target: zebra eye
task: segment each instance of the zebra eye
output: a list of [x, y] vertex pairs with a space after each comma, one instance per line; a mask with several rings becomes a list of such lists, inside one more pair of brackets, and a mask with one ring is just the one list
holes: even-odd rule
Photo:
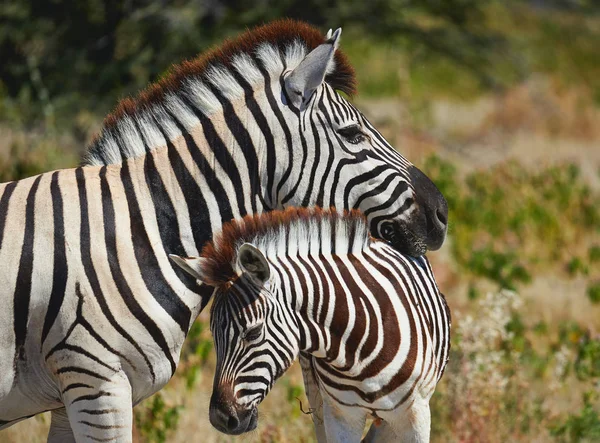
[[262, 324], [260, 324], [250, 328], [246, 331], [245, 331], [243, 339], [247, 342], [253, 342], [257, 340], [261, 337], [262, 333]]
[[363, 133], [359, 125], [355, 124], [337, 130], [338, 134], [342, 136], [347, 141], [352, 144], [358, 144], [366, 140], [367, 136]]

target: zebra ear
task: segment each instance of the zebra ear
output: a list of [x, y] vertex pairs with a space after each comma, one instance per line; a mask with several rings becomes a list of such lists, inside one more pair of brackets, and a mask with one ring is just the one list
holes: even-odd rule
[[310, 52], [288, 76], [285, 80], [285, 88], [289, 99], [292, 105], [298, 109], [302, 109], [302, 105], [323, 82], [328, 70], [333, 67], [335, 52], [339, 44], [341, 33], [341, 28], [338, 28], [335, 32], [331, 33], [331, 29], [326, 36], [326, 42], [320, 45]]
[[244, 243], [239, 249], [237, 255], [237, 263], [238, 273], [246, 273], [262, 284], [266, 283], [270, 277], [270, 266], [262, 252], [252, 244]]
[[197, 257], [183, 257], [173, 254], [169, 254], [169, 257], [175, 264], [198, 280], [202, 282], [204, 281], [203, 264], [204, 259]]

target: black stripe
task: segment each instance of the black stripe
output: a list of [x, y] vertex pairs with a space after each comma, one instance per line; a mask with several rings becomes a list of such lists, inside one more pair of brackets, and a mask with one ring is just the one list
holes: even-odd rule
[[[297, 181], [290, 191], [288, 192], [286, 196], [282, 198], [281, 203], [283, 206], [288, 202], [294, 197], [297, 190], [299, 186], [302, 181], [303, 175], [308, 157], [308, 148], [306, 139], [303, 132], [299, 125], [298, 132], [300, 137], [302, 149], [302, 159]], [[311, 183], [308, 183], [309, 187], [311, 186]], [[299, 123], [300, 126], [300, 120]]]
[[352, 208], [357, 208], [356, 202], [351, 205], [349, 200], [351, 192], [355, 187], [360, 186], [366, 189], [370, 189], [364, 183], [376, 177], [385, 172], [389, 169], [389, 165], [380, 165], [357, 176], [349, 180], [346, 184], [344, 190], [343, 203], [344, 201], [344, 210], [349, 210]]
[[[181, 256], [187, 256], [181, 240], [181, 236], [175, 208], [167, 191], [160, 175], [156, 167], [156, 163], [152, 154], [147, 154], [144, 159], [144, 170], [146, 182], [153, 202], [156, 215], [156, 220], [163, 247], [167, 252]], [[197, 293], [202, 290], [194, 278], [171, 261], [171, 265], [176, 275], [190, 291]]]
[[[320, 207], [324, 207], [324, 201], [325, 189], [326, 183], [331, 171], [335, 157], [335, 152], [333, 144], [327, 130], [325, 130], [325, 137], [327, 141], [328, 151], [326, 168], [323, 174], [320, 178], [321, 183], [318, 195], [317, 194], [316, 205]], [[318, 113], [317, 116], [322, 127], [325, 127], [324, 121]], [[327, 206], [330, 206], [334, 204], [332, 200]]]
[[[260, 184], [258, 160], [256, 150], [248, 131], [235, 112], [233, 106], [213, 84], [208, 84], [211, 91], [220, 102], [223, 108], [223, 116], [228, 127], [242, 152], [247, 165], [250, 184], [250, 189], [246, 191], [246, 197], [249, 190], [249, 192], [252, 213], [257, 213], [256, 197], [260, 192]], [[246, 216], [245, 208], [240, 207], [240, 217]]]
[[[109, 264], [111, 275], [121, 297], [132, 314], [139, 320], [162, 350], [171, 365], [172, 373], [176, 370], [176, 365], [173, 359], [167, 342], [159, 327], [153, 320], [143, 309], [135, 297], [121, 269], [117, 249], [117, 237], [114, 208], [112, 200], [112, 195], [106, 177], [106, 165], [100, 171], [100, 182], [103, 205], [103, 211], [104, 227], [107, 257]], [[157, 274], [155, 270], [146, 270], [146, 272]], [[134, 234], [132, 232], [132, 240], [135, 246]], [[136, 224], [141, 225], [141, 220]], [[141, 231], [143, 226], [139, 226]]]
[[203, 244], [212, 238], [212, 227], [210, 223], [208, 206], [205, 200], [201, 189], [188, 170], [183, 161], [179, 153], [162, 128], [156, 121], [158, 127], [166, 141], [167, 145], [169, 162], [173, 171], [175, 177], [183, 194], [188, 210], [194, 241], [197, 248], [201, 248]]
[[[279, 196], [279, 193], [291, 174], [293, 167], [293, 151], [294, 147], [292, 138], [291, 131], [279, 106], [278, 101], [274, 96], [270, 86], [270, 79], [266, 70], [261, 67], [260, 69], [265, 79], [265, 93], [271, 107], [285, 134], [287, 150], [287, 168], [283, 173], [275, 191], [275, 197]], [[282, 76], [279, 83], [281, 89], [285, 94], [285, 89], [283, 77]]]
[[274, 380], [276, 375], [277, 374], [273, 373], [271, 364], [268, 363], [263, 361], [256, 361], [244, 368], [245, 372], [249, 373], [253, 373], [259, 370], [263, 369], [269, 372], [269, 379]]
[[102, 409], [94, 410], [86, 409], [82, 409], [78, 411], [79, 413], [83, 413], [91, 415], [100, 415], [114, 413], [119, 413], [121, 410], [114, 408], [110, 408], [112, 409]]
[[[402, 194], [408, 190], [408, 184], [404, 181], [398, 182], [398, 184], [385, 202], [377, 206], [369, 208], [363, 212], [365, 216], [369, 216], [371, 214], [384, 209], [389, 208], [396, 202]], [[377, 218], [380, 219], [389, 220], [396, 216], [401, 214], [408, 210], [409, 207], [413, 204], [414, 200], [411, 198], [406, 198], [401, 207], [392, 213], [385, 214]]]
[[[240, 177], [234, 160], [230, 153], [216, 131], [211, 120], [195, 107], [188, 98], [182, 95], [182, 99], [199, 120], [202, 126], [205, 139], [215, 158], [225, 172], [231, 181], [236, 194], [236, 198], [240, 211], [244, 211], [244, 191]], [[233, 215], [228, 196], [215, 172], [203, 154], [193, 138], [181, 123], [177, 120], [175, 115], [171, 115], [173, 122], [181, 132], [191, 156], [202, 174], [216, 199], [223, 223], [233, 219]], [[204, 215], [208, 218], [208, 212]], [[201, 247], [200, 243], [197, 247]]]
[[68, 366], [60, 368], [55, 373], [59, 374], [71, 372], [87, 375], [107, 382], [110, 382], [110, 379], [94, 371], [74, 366]]
[[52, 289], [44, 322], [41, 341], [42, 345], [45, 341], [47, 336], [58, 315], [64, 299], [66, 286], [68, 275], [68, 267], [65, 246], [65, 234], [63, 212], [63, 203], [58, 180], [59, 172], [57, 171], [52, 174], [50, 190], [53, 207], [54, 235], [53, 276]]
[[62, 394], [66, 393], [67, 392], [72, 389], [81, 388], [86, 388], [90, 389], [94, 388], [90, 385], [83, 383], [73, 383], [68, 385], [62, 390]]
[[35, 219], [34, 215], [35, 203], [35, 196], [42, 176], [41, 175], [36, 178], [31, 187], [26, 202], [26, 207], [24, 237], [19, 267], [14, 295], [14, 322], [15, 344], [15, 366], [17, 359], [25, 359], [24, 350], [24, 346], [27, 334], [27, 328], [29, 317], [29, 305], [31, 294], [32, 275], [33, 265], [33, 250], [35, 231]]
[[257, 389], [241, 389], [236, 393], [237, 397], [237, 398], [241, 398], [256, 395], [262, 395], [264, 394], [263, 390]]
[[332, 207], [336, 201], [336, 196], [339, 191], [338, 188], [340, 184], [340, 179], [342, 171], [345, 167], [350, 166], [357, 165], [364, 161], [366, 157], [357, 154], [357, 156], [351, 159], [347, 158], [342, 158], [336, 165], [335, 170], [331, 184], [329, 200]]
[[[264, 138], [266, 145], [266, 171], [267, 177], [266, 188], [269, 195], [269, 206], [273, 206], [272, 192], [274, 179], [276, 170], [276, 151], [274, 137], [268, 122], [254, 96], [254, 91], [252, 87], [241, 74], [234, 70], [231, 72], [236, 80], [244, 90], [246, 106], [250, 111]], [[259, 197], [263, 197], [261, 193], [259, 191]], [[266, 83], [263, 87], [267, 88]], [[263, 205], [265, 204], [263, 199]]]
[[382, 181], [376, 187], [371, 189], [367, 192], [363, 194], [354, 202], [353, 207], [355, 209], [359, 209], [363, 201], [367, 199], [375, 196], [384, 192], [388, 187], [393, 180], [399, 177], [397, 174], [391, 173]]
[[112, 437], [104, 438], [100, 438], [87, 434], [86, 433], [85, 437], [94, 441], [101, 442], [105, 442], [118, 441], [123, 436], [119, 435]]
[[100, 286], [96, 272], [91, 259], [91, 251], [90, 230], [87, 197], [87, 193], [85, 185], [85, 176], [82, 167], [76, 169], [76, 174], [79, 197], [81, 222], [80, 237], [80, 248], [82, 264], [87, 278], [89, 282], [95, 297], [102, 312], [113, 328], [127, 340], [142, 356], [149, 369], [153, 383], [156, 377], [152, 366], [148, 358], [139, 345], [131, 336], [115, 319], [109, 308]]
[[74, 350], [83, 354], [103, 365], [114, 372], [114, 368], [102, 362], [92, 354], [78, 346], [70, 345], [67, 342], [73, 331], [78, 325], [82, 326], [94, 339], [106, 349], [117, 356], [123, 361], [125, 361], [135, 370], [135, 365], [124, 355], [115, 349], [114, 349], [100, 336], [83, 316], [83, 295], [80, 289], [80, 283], [77, 281], [75, 288], [75, 292], [78, 298], [78, 303], [76, 313], [76, 319], [66, 333], [61, 341], [52, 348], [47, 354], [45, 358], [46, 361], [55, 353], [62, 350]]
[[62, 345], [61, 350], [66, 350], [75, 352], [85, 356], [90, 359], [112, 371], [116, 373], [116, 370], [101, 360], [96, 356], [90, 352], [81, 347], [76, 345], [71, 345], [66, 343]]
[[162, 273], [156, 256], [144, 225], [144, 221], [135, 192], [128, 162], [125, 162], [122, 166], [120, 175], [129, 210], [131, 237], [132, 244], [140, 273], [149, 291], [160, 305], [179, 326], [182, 332], [186, 334], [190, 326], [191, 312], [171, 287]]
[[85, 420], [80, 420], [79, 423], [85, 425], [95, 428], [106, 430], [111, 429], [115, 429], [122, 428], [125, 426], [123, 425], [105, 425], [93, 423]]
[[77, 402], [84, 401], [89, 400], [87, 401], [95, 400], [101, 397], [106, 396], [111, 396], [113, 395], [109, 392], [103, 391], [99, 391], [98, 393], [94, 394], [81, 396], [75, 399], [70, 403], [73, 404]]
[[305, 207], [309, 206], [310, 202], [310, 197], [312, 194], [316, 184], [315, 178], [321, 157], [321, 143], [319, 135], [318, 130], [313, 119], [311, 119], [310, 122], [312, 130], [314, 141], [314, 151], [313, 162], [311, 170], [306, 193], [302, 202], [301, 206]]
[[0, 249], [2, 246], [4, 231], [5, 223], [8, 211], [9, 201], [12, 194], [15, 188], [16, 188], [17, 182], [11, 182], [7, 184], [6, 183], [4, 192], [0, 200]]
[[[305, 313], [310, 318], [316, 318], [316, 312], [320, 304], [319, 289], [319, 283], [316, 278], [314, 270], [308, 264], [306, 260], [299, 255], [297, 255], [294, 260], [288, 260], [298, 278], [301, 284], [302, 302], [297, 311]], [[315, 349], [314, 345], [318, 343], [318, 326], [311, 322], [305, 322], [305, 325], [310, 335], [311, 347], [304, 350], [309, 353]], [[313, 286], [311, 312], [308, 311], [309, 298], [307, 281], [310, 281]], [[308, 280], [307, 278], [303, 270], [308, 274]]]

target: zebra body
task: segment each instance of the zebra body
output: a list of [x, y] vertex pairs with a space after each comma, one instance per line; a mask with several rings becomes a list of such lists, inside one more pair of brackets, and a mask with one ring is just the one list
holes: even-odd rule
[[356, 108], [335, 91], [353, 92], [352, 70], [337, 49], [340, 31], [324, 37], [308, 25], [284, 20], [253, 30], [203, 57], [175, 68], [172, 74], [134, 100], [124, 100], [115, 113], [108, 117], [99, 137], [91, 144], [81, 168], [57, 171], [2, 185], [0, 200], [1, 311], [0, 326], [6, 333], [0, 340], [0, 429], [39, 412], [53, 410], [50, 441], [131, 440], [131, 411], [125, 409], [160, 389], [175, 372], [179, 353], [188, 329], [213, 292], [170, 262], [167, 255], [193, 256], [227, 220], [291, 205], [359, 208], [366, 213], [372, 233], [415, 255], [440, 246], [446, 234], [447, 204], [432, 182], [394, 150]]
[[367, 441], [429, 441], [429, 401], [446, 365], [449, 349], [450, 313], [425, 257], [415, 258], [403, 255], [385, 243], [371, 238], [366, 220], [357, 213], [341, 216], [336, 213], [291, 209], [284, 211], [250, 217], [226, 227], [224, 234], [204, 250], [200, 258], [174, 258], [180, 266], [200, 280], [217, 288], [210, 324], [218, 357], [210, 413], [211, 422], [220, 431], [236, 434], [255, 428], [258, 415], [256, 407], [265, 397], [275, 382], [301, 353], [311, 361], [314, 379], [323, 403], [311, 405], [324, 420], [323, 441], [360, 441], [367, 416], [383, 421], [382, 425], [371, 428]]
[[[70, 426], [80, 442], [113, 437], [115, 441], [131, 440], [131, 407], [164, 386], [174, 373], [182, 344], [191, 325], [203, 306], [201, 297], [187, 288], [172, 268], [165, 252], [160, 247], [160, 235], [157, 226], [149, 223], [152, 219], [140, 205], [144, 172], [142, 159], [133, 159], [122, 165], [80, 168], [49, 173], [2, 186], [3, 234], [0, 256], [3, 256], [0, 329], [4, 332], [0, 353], [0, 426], [5, 427], [20, 419], [44, 411], [53, 410], [52, 426], [56, 428], [65, 414], [64, 406], [69, 407]], [[159, 274], [144, 275], [138, 267], [149, 266], [154, 261]], [[69, 430], [50, 434], [57, 441], [69, 441]], [[11, 267], [10, 251], [21, 251], [18, 267]], [[131, 240], [143, 225], [146, 239]]]

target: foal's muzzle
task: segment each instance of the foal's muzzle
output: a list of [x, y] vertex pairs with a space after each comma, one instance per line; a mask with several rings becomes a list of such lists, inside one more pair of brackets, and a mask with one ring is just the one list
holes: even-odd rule
[[220, 395], [220, 393], [215, 392], [211, 398], [209, 413], [210, 422], [218, 431], [232, 435], [237, 435], [256, 429], [258, 418], [258, 412], [256, 407], [249, 409], [238, 406], [231, 396]]

